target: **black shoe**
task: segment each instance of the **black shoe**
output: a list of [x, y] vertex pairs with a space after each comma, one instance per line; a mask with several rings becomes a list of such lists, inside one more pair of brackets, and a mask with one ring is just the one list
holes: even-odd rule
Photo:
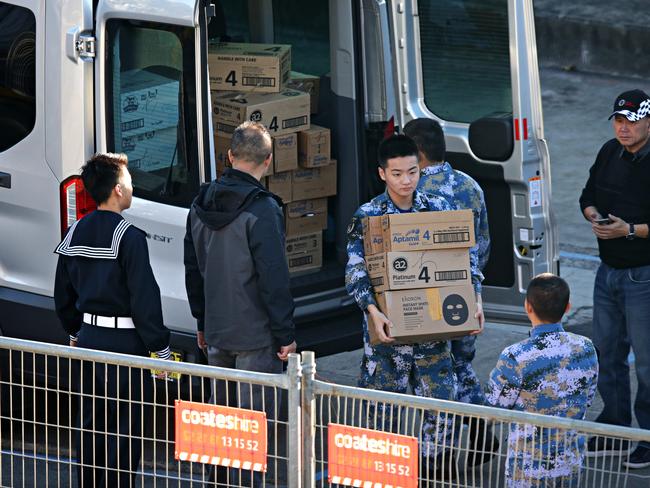
[[485, 420], [481, 419], [472, 418], [468, 423], [468, 436], [469, 442], [467, 458], [467, 466], [477, 466], [488, 461], [499, 451], [500, 443]]
[[631, 451], [631, 447], [629, 441], [620, 439], [608, 438], [597, 436], [588, 440], [586, 456], [590, 458], [609, 456], [619, 456], [628, 455]]
[[627, 460], [622, 463], [625, 466], [631, 469], [641, 469], [645, 468], [650, 467], [650, 448], [642, 446], [638, 446], [632, 453]]

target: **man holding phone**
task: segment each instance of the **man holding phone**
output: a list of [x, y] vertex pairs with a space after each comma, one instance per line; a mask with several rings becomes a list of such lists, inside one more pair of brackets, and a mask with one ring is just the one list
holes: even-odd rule
[[[596, 421], [618, 425], [631, 426], [631, 400], [628, 357], [631, 347], [634, 351], [638, 388], [634, 409], [640, 428], [650, 429], [650, 312], [650, 240], [647, 235], [650, 221], [650, 124], [650, 96], [638, 89], [625, 92], [616, 98], [612, 115], [615, 137], [603, 145], [590, 172], [589, 178], [580, 198], [580, 206], [585, 218], [591, 222], [593, 232], [597, 237], [601, 262], [595, 280], [593, 318], [593, 341], [599, 352], [600, 371], [598, 387], [605, 406]], [[627, 441], [594, 437], [589, 442], [587, 455], [592, 457], [630, 453], [631, 447]], [[650, 466], [650, 443], [641, 442], [623, 464], [630, 468], [644, 468]]]

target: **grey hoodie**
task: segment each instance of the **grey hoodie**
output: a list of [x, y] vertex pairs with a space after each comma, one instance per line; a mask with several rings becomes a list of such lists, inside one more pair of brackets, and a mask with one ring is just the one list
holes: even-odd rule
[[204, 331], [206, 341], [209, 345], [231, 351], [251, 350], [273, 345], [284, 346], [294, 342], [294, 326], [293, 319], [294, 305], [290, 290], [289, 274], [284, 251], [285, 238], [284, 221], [279, 198], [269, 192], [250, 174], [229, 168], [220, 180], [203, 185], [189, 212], [184, 247], [185, 279], [190, 308], [197, 321], [198, 331]]

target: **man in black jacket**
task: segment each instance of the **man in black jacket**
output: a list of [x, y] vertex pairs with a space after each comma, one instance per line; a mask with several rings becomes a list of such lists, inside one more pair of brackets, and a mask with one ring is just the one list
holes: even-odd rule
[[[247, 122], [235, 129], [228, 156], [233, 168], [228, 168], [222, 178], [202, 187], [190, 210], [185, 241], [186, 288], [192, 313], [197, 320], [197, 344], [206, 351], [210, 365], [271, 373], [282, 373], [282, 364], [296, 348], [293, 319], [294, 305], [290, 290], [289, 276], [284, 247], [285, 239], [284, 222], [280, 199], [265, 189], [260, 182], [272, 160], [272, 139], [262, 124]], [[241, 385], [239, 407], [261, 409], [261, 395], [255, 395], [250, 406], [250, 396]], [[213, 400], [225, 405], [226, 392], [218, 388]], [[265, 402], [268, 411], [272, 401]]]
[[[623, 93], [616, 98], [612, 115], [615, 138], [603, 145], [590, 172], [589, 178], [580, 198], [581, 209], [586, 219], [590, 221], [598, 242], [601, 263], [595, 279], [593, 318], [593, 341], [599, 352], [600, 373], [597, 385], [604, 402], [604, 408], [598, 418], [598, 422], [629, 426], [631, 422], [631, 402], [628, 357], [631, 347], [634, 351], [638, 384], [638, 390], [635, 402], [635, 414], [641, 428], [650, 429], [650, 309], [650, 240], [648, 236], [650, 217], [650, 97], [642, 90], [631, 90]], [[595, 437], [589, 440], [587, 456], [622, 455], [630, 451], [629, 441]], [[650, 443], [641, 442], [629, 458], [622, 463], [630, 468], [642, 468], [650, 466]]]

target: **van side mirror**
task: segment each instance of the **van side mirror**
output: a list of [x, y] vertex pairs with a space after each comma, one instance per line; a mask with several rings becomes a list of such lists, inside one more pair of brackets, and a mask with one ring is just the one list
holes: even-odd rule
[[496, 112], [476, 120], [470, 124], [468, 137], [469, 145], [473, 153], [480, 159], [494, 161], [505, 161], [509, 159], [513, 152], [514, 147], [513, 124], [513, 118], [512, 113], [506, 112]]

